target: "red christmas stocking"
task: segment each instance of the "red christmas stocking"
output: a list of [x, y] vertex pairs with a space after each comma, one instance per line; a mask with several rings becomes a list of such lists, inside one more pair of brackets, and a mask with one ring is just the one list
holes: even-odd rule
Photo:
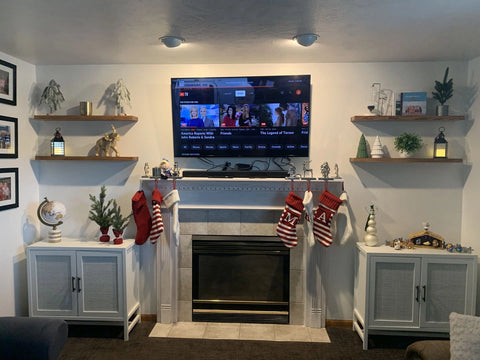
[[135, 241], [136, 245], [141, 245], [145, 243], [149, 236], [152, 224], [152, 221], [143, 190], [138, 190], [132, 198], [132, 210], [135, 222], [137, 227], [137, 231]]
[[331, 245], [332, 241], [332, 235], [330, 230], [332, 218], [336, 212], [338, 208], [342, 202], [339, 198], [329, 192], [324, 190], [319, 198], [319, 204], [317, 209], [314, 214], [313, 223], [313, 231], [315, 239], [323, 245], [327, 247]]
[[277, 225], [276, 231], [278, 236], [283, 242], [285, 246], [290, 248], [297, 246], [296, 224], [298, 223], [304, 207], [303, 204], [303, 199], [298, 196], [294, 193], [290, 192], [287, 197], [285, 201], [286, 205], [279, 221]]
[[152, 244], [155, 244], [160, 235], [164, 231], [163, 220], [161, 214], [161, 204], [163, 199], [162, 195], [158, 189], [154, 189], [152, 193], [152, 225], [150, 233], [150, 240]]

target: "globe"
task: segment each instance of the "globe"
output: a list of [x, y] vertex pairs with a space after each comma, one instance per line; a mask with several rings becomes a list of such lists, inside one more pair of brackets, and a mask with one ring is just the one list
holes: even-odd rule
[[62, 224], [66, 213], [66, 209], [64, 205], [57, 201], [50, 201], [46, 198], [39, 206], [37, 213], [39, 218], [41, 222], [48, 226], [56, 227], [58, 225]]

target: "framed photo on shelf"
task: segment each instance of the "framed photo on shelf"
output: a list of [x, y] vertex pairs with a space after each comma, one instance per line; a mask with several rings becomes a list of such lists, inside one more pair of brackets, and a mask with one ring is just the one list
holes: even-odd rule
[[11, 105], [17, 105], [17, 90], [16, 65], [7, 62], [0, 59], [0, 103], [3, 103]]
[[0, 158], [18, 158], [18, 122], [17, 118], [8, 117], [0, 115]]
[[427, 92], [401, 92], [401, 104], [402, 104], [401, 108], [402, 110], [401, 115], [426, 115], [427, 111]]
[[19, 207], [19, 193], [18, 182], [19, 184], [18, 175], [18, 168], [0, 168], [0, 211]]

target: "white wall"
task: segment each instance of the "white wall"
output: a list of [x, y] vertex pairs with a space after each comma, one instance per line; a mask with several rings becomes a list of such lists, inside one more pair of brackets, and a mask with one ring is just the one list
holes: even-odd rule
[[18, 118], [18, 132], [19, 136], [18, 147], [18, 159], [0, 159], [0, 168], [19, 168], [19, 208], [5, 210], [0, 212], [0, 287], [1, 291], [0, 302], [0, 316], [16, 314], [27, 314], [27, 308], [26, 265], [24, 247], [38, 238], [38, 227], [35, 213], [36, 209], [34, 204], [38, 199], [38, 186], [32, 170], [31, 160], [35, 152], [36, 142], [36, 137], [29, 120], [32, 111], [28, 106], [35, 75], [35, 66], [0, 52], [0, 59], [16, 65], [17, 69], [17, 106], [0, 103], [0, 115]]
[[[373, 124], [356, 125], [350, 122], [350, 116], [365, 113], [370, 94], [370, 87], [373, 82], [380, 82], [383, 87], [398, 91], [405, 90], [431, 91], [435, 79], [440, 79], [447, 64], [458, 90], [466, 87], [467, 64], [462, 62], [451, 63], [306, 64], [204, 65], [37, 66], [38, 91], [52, 78], [61, 84], [66, 100], [58, 114], [76, 112], [79, 101], [90, 100], [94, 102], [94, 114], [104, 114], [104, 105], [97, 106], [106, 88], [119, 78], [123, 78], [132, 94], [132, 108], [127, 111], [139, 117], [139, 123], [120, 127], [119, 132], [123, 135], [119, 147], [123, 155], [139, 155], [138, 163], [129, 165], [97, 163], [42, 163], [39, 171], [40, 197], [56, 198], [66, 204], [70, 215], [62, 229], [65, 235], [75, 236], [80, 233], [96, 237], [97, 227], [87, 219], [89, 204], [88, 193], [98, 193], [99, 186], [106, 183], [109, 195], [118, 198], [125, 211], [129, 210], [131, 197], [139, 187], [139, 179], [146, 161], [155, 166], [163, 158], [172, 159], [171, 108], [169, 88], [170, 77], [193, 76], [312, 74], [312, 114], [311, 157], [315, 175], [320, 176], [320, 165], [325, 161], [338, 165], [351, 201], [356, 235], [362, 237], [368, 206], [373, 201], [377, 207], [379, 236], [382, 241], [400, 237], [407, 237], [409, 233], [421, 230], [423, 221], [430, 221], [432, 231], [444, 236], [448, 241], [459, 242], [461, 233], [462, 190], [466, 173], [462, 164], [368, 164], [361, 166], [352, 166], [348, 159], [355, 156], [359, 138], [363, 131], [371, 145], [375, 135], [379, 135], [393, 156], [395, 152], [392, 147], [393, 137], [403, 131], [416, 131], [425, 138], [426, 154], [431, 154], [433, 140], [440, 126], [445, 126], [452, 157], [463, 157], [465, 126], [464, 122]], [[353, 239], [348, 245], [332, 247], [328, 275], [328, 319], [350, 319], [352, 310], [353, 264]], [[70, 151], [88, 152], [101, 134], [109, 129], [109, 123], [101, 124], [59, 124]], [[154, 248], [150, 245], [143, 245], [141, 252], [145, 295], [142, 300], [143, 313], [155, 313], [155, 300], [153, 291]], [[48, 122], [39, 126], [40, 144], [46, 145], [53, 134], [55, 124]], [[178, 159], [180, 167], [205, 167], [199, 161]], [[451, 102], [451, 112], [463, 113], [463, 102], [454, 98]], [[127, 232], [133, 235], [135, 227], [132, 223]], [[48, 147], [42, 146], [41, 152], [48, 153]]]
[[[88, 193], [98, 194], [101, 184], [107, 185], [107, 195], [117, 198], [125, 213], [130, 211], [131, 198], [139, 187], [145, 161], [157, 166], [163, 157], [172, 160], [171, 106], [169, 89], [171, 77], [192, 76], [214, 76], [304, 74], [312, 74], [312, 127], [310, 156], [316, 176], [320, 176], [320, 165], [327, 160], [332, 167], [337, 163], [352, 205], [355, 238], [343, 246], [335, 245], [329, 249], [327, 296], [329, 319], [351, 319], [352, 309], [354, 241], [363, 237], [363, 229], [369, 205], [372, 201], [376, 204], [379, 237], [382, 241], [400, 237], [407, 237], [409, 233], [421, 230], [423, 221], [429, 221], [432, 230], [452, 242], [460, 242], [462, 215], [462, 191], [469, 168], [461, 164], [378, 164], [352, 165], [348, 159], [355, 156], [360, 136], [363, 132], [369, 143], [378, 135], [394, 157], [393, 137], [403, 131], [414, 131], [422, 136], [426, 144], [425, 154], [431, 154], [433, 141], [439, 126], [445, 126], [451, 157], [463, 157], [465, 145], [463, 138], [468, 129], [468, 122], [432, 122], [381, 124], [355, 124], [350, 121], [351, 116], [365, 113], [370, 96], [370, 87], [373, 82], [380, 82], [382, 87], [399, 91], [414, 90], [431, 92], [434, 80], [442, 77], [446, 66], [450, 66], [450, 74], [454, 79], [457, 91], [450, 103], [452, 113], [465, 113], [464, 105], [459, 94], [466, 91], [467, 79], [467, 64], [462, 62], [447, 63], [302, 64], [150, 65], [68, 66], [36, 66], [36, 83], [30, 84], [36, 103], [40, 92], [52, 77], [59, 83], [66, 100], [57, 114], [78, 113], [78, 103], [86, 99], [94, 102], [94, 114], [104, 114], [106, 107], [99, 103], [107, 87], [118, 79], [123, 78], [132, 95], [132, 108], [126, 111], [139, 117], [138, 124], [118, 124], [117, 129], [122, 136], [119, 145], [121, 155], [139, 155], [139, 163], [55, 162], [31, 162], [36, 176], [29, 179], [40, 184], [38, 197], [30, 197], [28, 206], [33, 209], [44, 196], [61, 201], [67, 206], [68, 216], [61, 228], [65, 236], [97, 236], [97, 226], [88, 220], [89, 201]], [[110, 129], [110, 123], [61, 123], [32, 121], [27, 131], [21, 134], [21, 142], [29, 142], [38, 134], [39, 153], [48, 155], [48, 141], [52, 138], [55, 127], [60, 126], [70, 154], [84, 155], [91, 150], [97, 138]], [[148, 243], [141, 247], [142, 291], [142, 313], [155, 314], [154, 269], [154, 247]], [[177, 159], [181, 168], [205, 168], [200, 161]], [[134, 236], [136, 226], [132, 223], [127, 230], [127, 235]], [[24, 155], [26, 163], [33, 156], [32, 151]], [[478, 248], [479, 240], [470, 239], [471, 245]], [[24, 108], [28, 109], [30, 104], [25, 97]], [[47, 109], [43, 108], [36, 113], [46, 113]], [[26, 299], [15, 299], [20, 303]]]
[[[480, 86], [480, 57], [469, 62], [468, 75], [468, 90], [466, 98], [471, 99], [472, 105], [469, 112], [469, 119], [468, 132], [466, 137], [467, 141], [466, 154], [468, 174], [463, 193], [462, 222], [462, 241], [465, 245], [474, 247], [477, 251], [480, 250], [478, 209], [479, 193], [477, 187], [480, 182], [480, 170], [478, 167], [480, 152], [480, 143], [477, 138], [480, 134], [480, 126], [477, 121], [480, 114], [480, 101], [478, 98], [478, 93]], [[480, 286], [477, 286], [477, 315], [480, 311]], [[480, 265], [477, 270], [480, 272]], [[477, 278], [480, 279], [480, 274]]]

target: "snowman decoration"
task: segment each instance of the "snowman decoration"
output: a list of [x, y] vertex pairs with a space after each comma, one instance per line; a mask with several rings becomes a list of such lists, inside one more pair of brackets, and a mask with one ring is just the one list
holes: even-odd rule
[[370, 211], [365, 228], [366, 233], [364, 237], [365, 244], [368, 246], [376, 246], [378, 242], [377, 231], [376, 226], [374, 205], [370, 205]]

